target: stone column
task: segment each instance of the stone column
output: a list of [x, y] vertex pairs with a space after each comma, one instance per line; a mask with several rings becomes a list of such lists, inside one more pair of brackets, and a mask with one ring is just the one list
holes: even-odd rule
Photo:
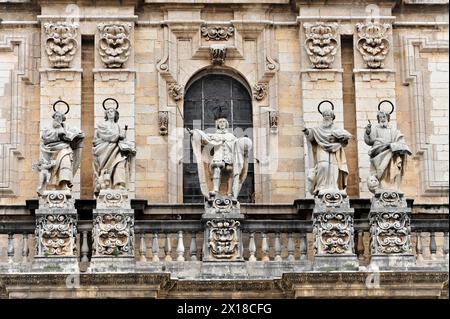
[[36, 245], [36, 253], [33, 260], [32, 267], [32, 271], [65, 272], [79, 272], [78, 261], [76, 247], [77, 223], [77, 212], [74, 206], [74, 200], [71, 195], [70, 191], [64, 191], [54, 190], [52, 191], [46, 191], [39, 198], [39, 209], [36, 210], [36, 227], [35, 231]]
[[354, 270], [359, 268], [359, 263], [356, 255], [354, 251], [354, 232], [353, 223], [354, 209], [350, 208], [348, 196], [340, 192], [320, 194], [315, 197], [315, 205], [313, 211], [314, 258], [314, 269], [321, 270]]
[[370, 230], [370, 241], [371, 265], [378, 267], [380, 269], [386, 269], [410, 267], [415, 265], [415, 257], [412, 253], [410, 221], [411, 208], [407, 207], [406, 200], [403, 193], [393, 190], [379, 189], [372, 198], [372, 203], [369, 216]]
[[92, 272], [110, 272], [119, 271], [134, 272], [135, 268], [134, 245], [134, 211], [131, 209], [128, 191], [124, 190], [108, 190], [101, 190], [97, 200], [96, 208], [93, 213], [93, 228], [92, 232], [93, 244], [91, 263], [90, 268]]

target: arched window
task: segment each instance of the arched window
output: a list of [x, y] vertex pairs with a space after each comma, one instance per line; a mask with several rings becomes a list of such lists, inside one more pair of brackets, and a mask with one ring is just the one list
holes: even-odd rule
[[[214, 113], [214, 107], [219, 102], [225, 102], [226, 108], [225, 112], [230, 125], [230, 131], [239, 137], [246, 136], [253, 140], [252, 109], [251, 97], [247, 88], [240, 80], [225, 74], [208, 74], [192, 80], [190, 85], [188, 84], [186, 93], [184, 99], [184, 127], [200, 129], [209, 132], [214, 132], [215, 128]], [[183, 199], [184, 203], [203, 203], [204, 199], [200, 189], [197, 171], [197, 166], [194, 162], [194, 157], [190, 143], [190, 135], [185, 132], [183, 144], [184, 152], [183, 181]], [[241, 202], [254, 202], [254, 176], [253, 155], [250, 151], [249, 160], [248, 175], [242, 187], [238, 200]]]

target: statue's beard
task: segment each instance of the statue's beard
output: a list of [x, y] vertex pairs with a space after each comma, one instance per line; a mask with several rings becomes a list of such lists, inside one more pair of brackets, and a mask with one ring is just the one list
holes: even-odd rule
[[53, 124], [53, 128], [58, 128], [62, 127], [61, 123], [57, 122], [59, 121], [54, 121]]
[[324, 126], [322, 127], [329, 128], [333, 125], [333, 121], [329, 120], [324, 120], [322, 125]]
[[382, 128], [387, 128], [388, 124], [388, 122], [386, 121], [382, 121], [381, 120], [380, 125]]

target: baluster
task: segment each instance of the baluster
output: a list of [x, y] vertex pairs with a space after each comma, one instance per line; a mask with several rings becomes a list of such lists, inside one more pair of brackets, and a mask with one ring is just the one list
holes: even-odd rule
[[288, 255], [288, 261], [292, 262], [295, 261], [294, 252], [295, 254], [295, 247], [293, 238], [293, 234], [292, 233], [288, 233], [288, 241], [287, 245]]
[[143, 232], [141, 233], [140, 234], [140, 244], [139, 255], [140, 253], [139, 261], [141, 262], [145, 262], [147, 261], [146, 256], [146, 251], [147, 251], [145, 239], [145, 233]]
[[29, 251], [28, 242], [28, 235], [27, 233], [23, 233], [23, 241], [22, 252], [23, 262], [26, 263], [28, 262]]
[[268, 261], [270, 260], [269, 253], [269, 245], [267, 235], [266, 233], [262, 233], [262, 242], [261, 247], [263, 256], [262, 257], [262, 261]]
[[164, 249], [165, 253], [165, 261], [172, 261], [171, 253], [172, 251], [170, 239], [169, 235], [167, 232], [165, 239], [165, 245]]
[[358, 259], [360, 260], [364, 260], [364, 252], [365, 250], [363, 238], [364, 236], [364, 231], [360, 230], [359, 232], [358, 230], [357, 248]]
[[448, 232], [444, 232], [444, 242], [443, 249], [444, 257], [448, 262], [449, 256], [449, 236]]
[[430, 232], [430, 249], [431, 259], [434, 260], [436, 259], [436, 253], [437, 249], [435, 236], [435, 232]]
[[8, 235], [8, 242], [7, 251], [8, 261], [9, 263], [13, 263], [14, 253], [15, 253], [14, 248], [14, 234], [10, 233]]
[[183, 237], [183, 231], [179, 231], [178, 234], [177, 252], [177, 261], [183, 261], [185, 260], [184, 255], [185, 250], [184, 246]]
[[255, 254], [256, 252], [256, 246], [254, 236], [254, 232], [250, 233], [249, 244], [249, 255], [250, 253], [249, 260], [251, 262], [255, 262], [256, 260]]
[[81, 258], [81, 262], [89, 262], [88, 255], [89, 250], [88, 239], [88, 231], [82, 231], [82, 242], [81, 253], [82, 257]]
[[154, 233], [152, 240], [152, 255], [153, 253], [152, 261], [154, 262], [158, 262], [159, 260], [159, 255], [158, 257], [159, 251], [158, 234], [156, 233]]
[[282, 261], [281, 253], [282, 247], [281, 248], [280, 234], [278, 231], [275, 235], [275, 256], [274, 260], [277, 261]]
[[305, 260], [307, 257], [307, 234], [305, 233], [301, 233], [300, 236], [300, 260]]
[[423, 261], [423, 246], [421, 233], [422, 232], [418, 231], [416, 233], [416, 245], [417, 261], [419, 262]]
[[196, 234], [194, 231], [192, 234], [190, 245], [190, 260], [193, 261], [197, 261], [197, 247], [196, 238]]

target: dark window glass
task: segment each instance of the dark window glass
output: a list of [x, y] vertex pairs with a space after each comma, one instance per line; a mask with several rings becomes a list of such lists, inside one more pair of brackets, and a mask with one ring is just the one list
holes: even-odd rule
[[[238, 81], [231, 77], [223, 75], [209, 74], [195, 81], [188, 89], [185, 95], [184, 106], [184, 126], [203, 130], [214, 131], [215, 124], [213, 107], [219, 102], [225, 102], [226, 106], [225, 112], [230, 125], [230, 129], [237, 137], [246, 136], [253, 140], [252, 116], [251, 99], [247, 89]], [[194, 158], [190, 143], [190, 135], [185, 132], [183, 144], [184, 148], [183, 187], [183, 197], [184, 203], [203, 203], [204, 199], [200, 189], [197, 171], [197, 164], [193, 162]], [[242, 187], [239, 198], [239, 202], [254, 202], [254, 176], [253, 153], [250, 151], [249, 160], [248, 175]]]

